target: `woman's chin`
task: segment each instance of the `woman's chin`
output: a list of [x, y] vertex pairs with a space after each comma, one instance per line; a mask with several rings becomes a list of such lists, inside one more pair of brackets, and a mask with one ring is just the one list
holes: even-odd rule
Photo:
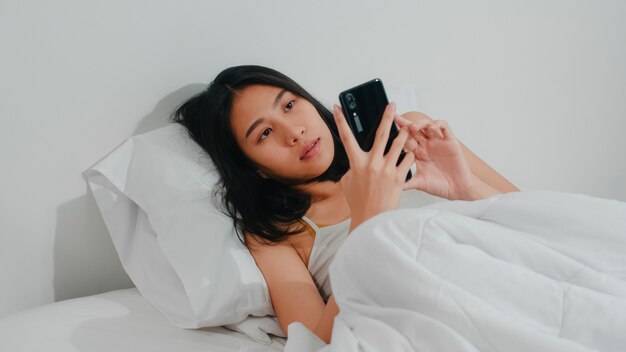
[[272, 179], [283, 183], [292, 185], [305, 184], [314, 181], [328, 171], [332, 163], [332, 159], [327, 161], [326, 158], [316, 158], [316, 160], [309, 160], [305, 162], [302, 161], [293, 167], [294, 171], [304, 172], [297, 175], [273, 175]]

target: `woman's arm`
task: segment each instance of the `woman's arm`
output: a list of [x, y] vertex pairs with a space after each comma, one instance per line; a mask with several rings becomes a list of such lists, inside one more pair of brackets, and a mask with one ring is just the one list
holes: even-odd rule
[[312, 331], [318, 336], [327, 343], [330, 343], [331, 335], [334, 322], [334, 318], [338, 315], [339, 309], [336, 303], [334, 297], [333, 293], [328, 300], [323, 313], [319, 321], [317, 327]]
[[[487, 185], [503, 193], [518, 191], [520, 190], [482, 160], [470, 150], [459, 140], [465, 156], [469, 164], [472, 173]], [[424, 120], [433, 121], [429, 116], [419, 112], [410, 111], [401, 115], [401, 116], [409, 120], [417, 122]]]
[[267, 283], [273, 308], [282, 330], [287, 334], [289, 325], [293, 322], [300, 322], [327, 343], [330, 342], [332, 327], [334, 318], [339, 312], [332, 295], [328, 304], [325, 304], [306, 266], [293, 245], [286, 241], [273, 245], [267, 245], [258, 243], [254, 240], [252, 235], [247, 235], [246, 240], [249, 250]]
[[492, 168], [466, 147], [463, 143], [459, 141], [460, 142], [467, 160], [473, 173], [482, 181], [488, 185], [498, 190], [503, 193], [519, 191], [518, 188]]

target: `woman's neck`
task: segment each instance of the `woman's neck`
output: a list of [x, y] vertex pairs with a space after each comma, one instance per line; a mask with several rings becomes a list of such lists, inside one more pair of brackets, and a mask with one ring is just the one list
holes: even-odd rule
[[342, 191], [339, 183], [331, 181], [325, 181], [308, 184], [298, 188], [311, 196], [311, 204], [326, 200], [330, 198], [342, 195]]
[[303, 191], [307, 193], [311, 196], [311, 204], [307, 212], [306, 216], [319, 225], [321, 224], [328, 225], [335, 224], [350, 218], [350, 209], [344, 194], [338, 182], [326, 181], [324, 182], [310, 184], [300, 188]]

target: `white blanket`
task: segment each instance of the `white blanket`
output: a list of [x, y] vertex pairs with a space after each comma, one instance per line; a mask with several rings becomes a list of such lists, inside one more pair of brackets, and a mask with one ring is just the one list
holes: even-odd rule
[[424, 208], [389, 211], [370, 219], [354, 230], [337, 254], [330, 270], [331, 284], [341, 313], [335, 319], [331, 344], [326, 345], [300, 323], [291, 323], [285, 351], [510, 351], [626, 351], [626, 203], [581, 195], [544, 191], [510, 193], [472, 202], [457, 201], [438, 203]]

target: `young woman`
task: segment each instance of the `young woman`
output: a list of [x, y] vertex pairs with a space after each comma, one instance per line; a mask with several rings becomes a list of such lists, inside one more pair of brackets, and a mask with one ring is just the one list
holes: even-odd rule
[[[358, 146], [339, 108], [335, 105], [332, 113], [290, 78], [274, 70], [259, 66], [238, 66], [229, 68], [219, 74], [206, 90], [181, 105], [174, 114], [173, 121], [184, 125], [193, 139], [210, 155], [219, 172], [222, 204], [267, 281], [273, 307], [282, 329], [286, 332], [289, 324], [298, 320], [325, 341], [329, 342], [334, 318], [339, 312], [333, 296], [319, 287], [328, 271], [310, 273], [309, 260], [315, 241], [315, 231], [302, 219], [307, 218], [319, 227], [349, 222], [349, 229], [331, 235], [343, 238], [363, 221], [382, 212], [397, 208], [402, 190], [417, 189], [443, 198], [473, 200], [504, 192], [519, 191], [516, 187], [481, 160], [457, 140], [445, 121], [433, 120], [424, 114], [415, 112], [396, 115], [395, 104], [389, 104], [381, 121], [372, 150], [366, 153]], [[394, 121], [401, 130], [388, 153], [383, 155], [390, 128]], [[406, 183], [405, 177], [412, 163], [416, 163], [416, 174]], [[396, 167], [396, 162], [402, 149], [407, 151], [406, 158]]]

